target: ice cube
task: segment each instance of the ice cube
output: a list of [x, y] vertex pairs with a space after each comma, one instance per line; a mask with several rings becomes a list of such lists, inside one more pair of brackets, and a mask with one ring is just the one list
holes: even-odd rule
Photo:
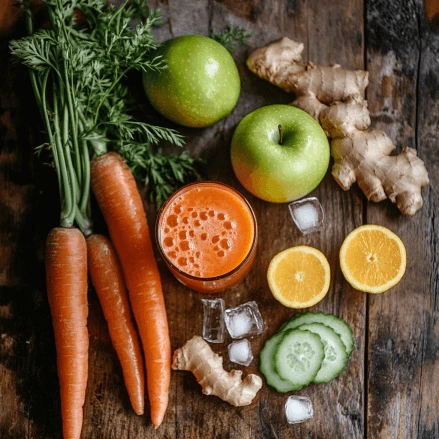
[[237, 339], [243, 338], [247, 336], [252, 336], [260, 334], [263, 332], [263, 320], [256, 302], [252, 301], [238, 306], [234, 308], [226, 309], [225, 312], [225, 323], [228, 331], [232, 338]]
[[299, 396], [290, 396], [287, 400], [285, 406], [285, 410], [287, 422], [291, 424], [300, 423], [312, 418], [314, 413], [313, 410], [312, 402], [309, 397]]
[[246, 338], [238, 341], [230, 343], [228, 347], [229, 357], [230, 361], [241, 365], [248, 366], [251, 362], [253, 360], [253, 356], [250, 342]]
[[220, 298], [216, 299], [202, 299], [203, 307], [203, 320], [202, 337], [207, 341], [213, 343], [223, 343], [225, 336], [224, 311], [225, 307], [223, 299]]
[[322, 207], [319, 201], [315, 196], [308, 198], [293, 202], [288, 205], [292, 218], [298, 228], [303, 235], [318, 231], [323, 227], [324, 219], [324, 215]]

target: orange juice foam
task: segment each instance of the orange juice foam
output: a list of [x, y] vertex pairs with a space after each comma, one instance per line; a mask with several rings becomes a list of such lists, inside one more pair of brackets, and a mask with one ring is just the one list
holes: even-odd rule
[[255, 239], [255, 223], [252, 211], [244, 199], [227, 186], [212, 182], [205, 182], [187, 186], [168, 202], [160, 218], [160, 225], [158, 237], [161, 250], [175, 267], [187, 274], [202, 278], [211, 278], [226, 274], [237, 268], [249, 254]]

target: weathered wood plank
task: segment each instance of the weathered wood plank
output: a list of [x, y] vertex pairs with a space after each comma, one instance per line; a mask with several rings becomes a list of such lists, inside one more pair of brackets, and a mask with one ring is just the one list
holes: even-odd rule
[[412, 218], [402, 218], [391, 203], [369, 204], [367, 211], [367, 222], [387, 226], [398, 234], [406, 245], [408, 258], [406, 275], [398, 285], [380, 296], [369, 296], [368, 373], [367, 415], [368, 419], [367, 432], [369, 437], [410, 438], [433, 438], [439, 435], [437, 407], [438, 403], [437, 389], [439, 384], [437, 303], [438, 285], [437, 247], [438, 237], [437, 224], [438, 196], [436, 188], [438, 184], [437, 117], [438, 58], [439, 38], [427, 29], [421, 1], [412, 2], [394, 1], [383, 10], [383, 1], [369, 1], [367, 7], [368, 49], [368, 68], [370, 72], [370, 84], [368, 92], [369, 105], [375, 126], [385, 130], [399, 148], [405, 145], [415, 147], [426, 165], [431, 181], [429, 188], [423, 191], [425, 206]]
[[425, 439], [439, 436], [439, 415], [437, 409], [439, 405], [439, 394], [435, 389], [439, 388], [439, 237], [439, 151], [438, 147], [439, 141], [438, 121], [439, 105], [439, 35], [423, 27], [421, 43], [422, 50], [419, 68], [419, 85], [418, 90], [424, 90], [419, 95], [418, 108], [417, 145], [420, 156], [426, 161], [430, 174], [431, 184], [426, 196], [425, 212], [422, 217], [426, 250], [423, 263], [429, 267], [425, 271], [425, 284], [423, 289], [426, 308], [423, 313], [421, 346], [422, 372], [420, 384], [422, 398], [417, 423], [417, 437]]
[[[52, 361], [45, 363], [47, 357], [54, 353], [52, 342], [52, 330], [44, 288], [44, 266], [42, 260], [41, 241], [52, 218], [50, 213], [56, 204], [57, 194], [52, 200], [52, 209], [41, 203], [38, 181], [44, 180], [45, 173], [36, 172], [36, 161], [33, 149], [40, 140], [37, 134], [38, 127], [35, 104], [29, 98], [31, 94], [25, 69], [11, 64], [6, 42], [2, 41], [0, 52], [0, 228], [0, 366], [1, 373], [0, 406], [0, 436], [10, 438], [32, 436], [33, 420], [43, 421], [50, 410], [57, 391], [50, 384], [50, 374], [56, 374], [56, 366]], [[42, 432], [47, 431], [43, 426]]]

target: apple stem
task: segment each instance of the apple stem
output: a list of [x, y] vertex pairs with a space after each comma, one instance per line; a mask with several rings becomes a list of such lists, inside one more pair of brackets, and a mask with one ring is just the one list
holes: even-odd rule
[[282, 125], [279, 124], [278, 127], [279, 135], [279, 139], [278, 144], [281, 145], [283, 144], [283, 140]]

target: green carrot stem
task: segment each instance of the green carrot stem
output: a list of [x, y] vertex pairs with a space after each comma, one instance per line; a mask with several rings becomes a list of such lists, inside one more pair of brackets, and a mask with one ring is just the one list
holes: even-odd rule
[[[55, 146], [56, 141], [55, 136], [52, 131], [50, 122], [49, 117], [49, 113], [47, 107], [47, 101], [46, 97], [47, 89], [47, 84], [50, 73], [48, 70], [44, 75], [42, 80], [41, 89], [41, 100], [42, 116], [44, 120], [47, 131], [54, 160], [54, 165], [57, 175], [57, 179], [59, 187], [60, 197], [62, 198], [63, 189], [61, 173], [60, 168], [60, 159], [58, 154], [58, 150]], [[36, 76], [34, 72], [31, 73], [34, 77]]]
[[30, 8], [30, 0], [23, 0], [23, 5], [22, 9], [24, 10], [25, 14], [25, 18], [26, 28], [29, 36], [33, 33], [33, 27], [32, 14]]
[[76, 213], [76, 207], [79, 201], [80, 193], [80, 189], [78, 180], [73, 163], [71, 155], [71, 151], [69, 137], [70, 130], [71, 128], [69, 124], [69, 115], [67, 106], [64, 102], [63, 115], [64, 113], [63, 126], [63, 136], [62, 145], [64, 149], [64, 155], [66, 162], [66, 166], [69, 178], [70, 183], [69, 188], [72, 197], [73, 203], [71, 210], [67, 216], [67, 220], [72, 223], [74, 222]]
[[82, 143], [82, 153], [81, 153], [83, 172], [83, 177], [81, 181], [82, 182], [81, 193], [79, 204], [79, 209], [81, 213], [86, 217], [89, 206], [90, 182], [90, 163], [89, 152], [87, 142], [83, 140]]
[[88, 217], [83, 215], [83, 213], [79, 210], [78, 206], [75, 206], [75, 215], [74, 215], [76, 223], [86, 237], [90, 236], [92, 233], [92, 224]]
[[59, 165], [61, 177], [61, 198], [62, 202], [61, 215], [61, 226], [66, 227], [71, 225], [73, 221], [71, 217], [72, 212], [74, 212], [74, 199], [72, 196], [71, 187], [71, 183], [69, 179], [69, 173], [67, 169], [65, 156], [61, 137], [60, 139], [61, 130], [59, 122], [59, 110], [57, 92], [57, 88], [54, 83], [53, 88], [54, 97], [53, 101], [55, 133], [54, 137], [55, 141], [53, 147], [57, 149], [59, 160]]
[[78, 136], [77, 115], [73, 105], [73, 100], [71, 92], [71, 86], [70, 79], [68, 73], [68, 67], [64, 61], [64, 74], [65, 90], [65, 94], [67, 98], [67, 102], [69, 113], [71, 136], [75, 157], [75, 168], [78, 180], [81, 181], [83, 176], [82, 173], [81, 158], [81, 154], [79, 149], [78, 140]]

